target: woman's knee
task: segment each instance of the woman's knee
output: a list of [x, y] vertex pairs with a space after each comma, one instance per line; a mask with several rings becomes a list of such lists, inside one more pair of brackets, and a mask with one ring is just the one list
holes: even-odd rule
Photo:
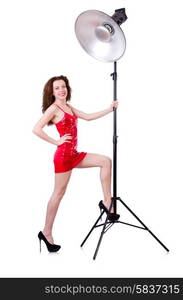
[[102, 163], [103, 166], [106, 167], [111, 167], [112, 166], [112, 162], [111, 158], [107, 156], [103, 156]]
[[61, 186], [63, 187], [57, 188], [54, 190], [54, 196], [58, 198], [59, 198], [63, 197], [66, 191], [67, 186]]

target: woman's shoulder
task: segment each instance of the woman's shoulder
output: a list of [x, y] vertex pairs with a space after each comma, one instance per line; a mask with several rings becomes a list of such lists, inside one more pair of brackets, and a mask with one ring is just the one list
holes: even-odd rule
[[58, 107], [55, 103], [53, 103], [46, 109], [52, 111], [57, 111]]
[[46, 111], [45, 109], [44, 115], [50, 116], [54, 116], [56, 114], [57, 110], [57, 109], [56, 105], [51, 104], [49, 107], [47, 107]]
[[76, 110], [78, 109], [74, 108], [76, 107], [70, 104], [67, 104], [71, 109]]

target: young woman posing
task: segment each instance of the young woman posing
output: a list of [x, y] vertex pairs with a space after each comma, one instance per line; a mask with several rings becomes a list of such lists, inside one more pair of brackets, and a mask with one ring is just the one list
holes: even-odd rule
[[[71, 97], [71, 89], [69, 83], [69, 81], [66, 76], [61, 75], [48, 80], [44, 87], [42, 109], [43, 115], [36, 124], [33, 129], [33, 133], [39, 137], [57, 146], [54, 156], [55, 182], [54, 189], [48, 204], [47, 209], [45, 223], [43, 230], [39, 232], [38, 236], [40, 243], [40, 251], [41, 249], [41, 240], [43, 240], [47, 247], [48, 251], [55, 252], [59, 250], [61, 246], [54, 244], [52, 233], [53, 224], [60, 202], [64, 195], [70, 178], [71, 174], [73, 168], [79, 168], [100, 167], [100, 179], [104, 196], [104, 200], [99, 202], [99, 208], [104, 209], [108, 216], [109, 220], [117, 220], [120, 215], [113, 213], [113, 207], [109, 213], [109, 209], [111, 202], [111, 172], [112, 162], [109, 157], [102, 155], [93, 153], [77, 152], [77, 119], [80, 118], [88, 121], [100, 118], [113, 111], [113, 108], [118, 108], [118, 102], [114, 100], [108, 109], [94, 113], [85, 113], [75, 108], [68, 103]], [[47, 135], [43, 130], [44, 126], [54, 124], [60, 135], [60, 139], [56, 140]]]

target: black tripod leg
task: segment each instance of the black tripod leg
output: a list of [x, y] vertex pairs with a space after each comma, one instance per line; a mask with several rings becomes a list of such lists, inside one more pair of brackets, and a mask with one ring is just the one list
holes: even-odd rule
[[107, 224], [108, 218], [108, 216], [107, 216], [102, 230], [101, 233], [97, 246], [93, 257], [93, 259], [94, 261], [96, 257], [101, 243], [105, 230]]
[[87, 235], [80, 246], [82, 247], [90, 235], [97, 224], [101, 218], [104, 212], [102, 212], [97, 220]]
[[167, 252], [169, 252], [169, 249], [155, 236], [145, 224], [141, 221], [129, 207], [120, 199], [122, 198], [117, 198], [130, 212], [144, 227], [152, 236], [156, 239]]

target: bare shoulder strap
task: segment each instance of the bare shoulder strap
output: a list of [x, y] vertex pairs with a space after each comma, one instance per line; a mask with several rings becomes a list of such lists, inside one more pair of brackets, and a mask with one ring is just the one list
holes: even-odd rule
[[58, 106], [58, 105], [54, 103], [54, 105], [55, 105], [64, 112], [64, 110]]
[[69, 104], [67, 104], [70, 108], [73, 114], [74, 115], [75, 115], [71, 105]]

